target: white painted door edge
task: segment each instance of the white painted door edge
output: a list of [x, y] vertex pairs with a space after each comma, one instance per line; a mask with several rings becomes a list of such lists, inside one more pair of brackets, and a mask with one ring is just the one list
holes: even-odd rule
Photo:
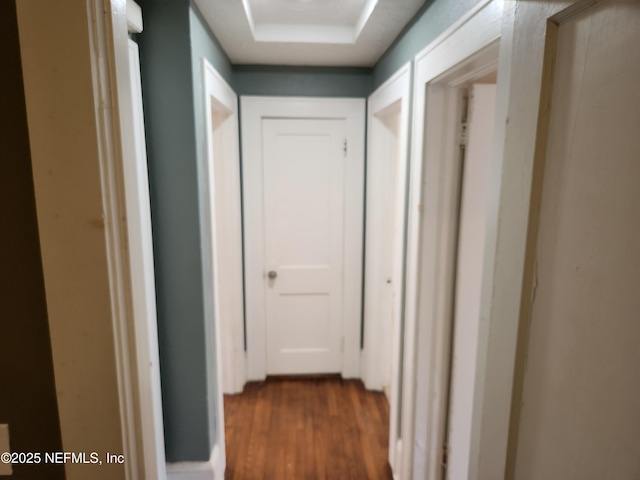
[[[405, 332], [419, 332], [413, 337], [405, 335], [404, 361], [406, 370], [406, 393], [403, 397], [402, 412], [415, 412], [415, 421], [426, 422], [425, 438], [415, 438], [413, 418], [402, 418], [403, 444], [412, 447], [403, 449], [400, 476], [402, 480], [417, 477], [433, 480], [439, 479], [443, 444], [444, 422], [446, 415], [441, 402], [447, 394], [444, 385], [448, 385], [443, 376], [448, 374], [448, 362], [441, 351], [440, 356], [425, 351], [426, 365], [416, 365], [418, 337], [428, 339], [433, 351], [438, 351], [436, 345], [449, 344], [446, 325], [450, 318], [446, 318], [447, 304], [446, 293], [437, 287], [447, 282], [447, 270], [442, 260], [451, 255], [453, 247], [442, 249], [446, 236], [434, 223], [423, 230], [425, 219], [438, 223], [443, 221], [440, 204], [448, 193], [436, 180], [428, 192], [428, 201], [425, 201], [423, 186], [427, 178], [440, 178], [437, 159], [429, 158], [425, 167], [424, 137], [429, 135], [425, 128], [426, 85], [497, 41], [501, 34], [503, 2], [499, 0], [483, 0], [441, 36], [416, 55], [414, 68], [411, 167], [407, 260]], [[417, 374], [421, 375], [421, 388], [425, 393], [426, 419], [416, 411]], [[438, 135], [433, 135], [434, 142], [444, 143], [443, 137], [450, 138], [450, 133], [440, 130]], [[423, 462], [414, 463], [414, 454], [420, 454], [418, 448], [422, 448], [426, 457]], [[432, 129], [440, 128], [439, 122], [428, 122]], [[484, 372], [479, 368], [477, 375], [482, 379]], [[437, 145], [429, 145], [430, 150], [437, 149]], [[429, 175], [424, 175], [425, 168], [429, 170]], [[413, 471], [425, 468], [429, 471]]]
[[136, 359], [138, 370], [138, 399], [140, 420], [145, 439], [154, 439], [143, 443], [143, 457], [145, 465], [145, 473], [148, 478], [165, 478], [165, 450], [158, 339], [156, 296], [150, 202], [141, 84], [141, 77], [138, 44], [129, 38], [130, 96], [125, 97], [130, 101], [131, 112], [130, 118], [123, 116], [122, 124], [124, 151], [123, 174], [124, 178], [127, 216], [127, 227], [132, 296], [134, 312]]
[[261, 138], [261, 118], [343, 118], [347, 120], [347, 140], [345, 208], [344, 277], [343, 330], [344, 345], [342, 375], [346, 378], [358, 378], [360, 374], [360, 348], [361, 314], [364, 181], [365, 99], [286, 97], [263, 97], [241, 96], [243, 188], [244, 208], [246, 315], [247, 323], [247, 380], [263, 380], [266, 376], [266, 348], [264, 232], [263, 190], [260, 143], [250, 139]]
[[209, 461], [203, 462], [189, 462], [167, 463], [167, 480], [224, 480], [225, 468], [225, 464], [223, 448], [219, 442], [214, 445]]

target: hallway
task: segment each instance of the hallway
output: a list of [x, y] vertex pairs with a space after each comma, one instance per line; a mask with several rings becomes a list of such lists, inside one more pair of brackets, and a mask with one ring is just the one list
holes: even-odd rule
[[[381, 479], [410, 480], [640, 480], [640, 247], [640, 161], [640, 48], [640, 0], [86, 0], [0, 0], [0, 123], [4, 124], [0, 168], [6, 233], [0, 261], [0, 457], [0, 478], [67, 480]], [[63, 463], [44, 461], [52, 453], [63, 453]], [[84, 465], [95, 454], [110, 461]], [[44, 462], [28, 464], [29, 452]]]
[[227, 466], [225, 478], [230, 480], [259, 479], [357, 479], [386, 480], [392, 478], [388, 463], [388, 428], [389, 406], [383, 393], [366, 391], [360, 380], [342, 380], [338, 377], [303, 379], [284, 378], [268, 378], [266, 382], [250, 382], [240, 395], [225, 395], [225, 428], [227, 452]]

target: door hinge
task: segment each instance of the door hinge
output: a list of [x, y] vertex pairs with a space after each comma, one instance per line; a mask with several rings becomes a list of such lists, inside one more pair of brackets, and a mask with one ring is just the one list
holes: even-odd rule
[[461, 146], [465, 146], [466, 148], [468, 141], [468, 123], [464, 122], [462, 124], [461, 122], [460, 132], [459, 145]]
[[444, 472], [448, 467], [448, 447], [445, 443], [442, 448], [442, 452], [441, 465]]
[[345, 138], [343, 141], [343, 149], [344, 155], [346, 158], [348, 149], [347, 145], [347, 141]]

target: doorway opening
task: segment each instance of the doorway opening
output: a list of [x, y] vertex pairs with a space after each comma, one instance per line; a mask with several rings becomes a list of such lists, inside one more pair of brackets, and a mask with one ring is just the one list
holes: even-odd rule
[[400, 317], [398, 309], [402, 291], [402, 250], [404, 227], [404, 182], [400, 182], [402, 170], [400, 132], [401, 102], [398, 100], [383, 110], [371, 116], [369, 125], [370, 145], [368, 164], [368, 179], [365, 273], [366, 271], [364, 318], [365, 332], [364, 344], [367, 357], [371, 356], [363, 367], [366, 385], [369, 389], [382, 390], [390, 401], [391, 397], [392, 369], [392, 353], [398, 337]]
[[476, 369], [480, 315], [480, 305], [489, 193], [489, 176], [495, 111], [496, 71], [472, 78], [451, 92], [457, 98], [458, 126], [457, 142], [459, 147], [456, 164], [458, 188], [454, 207], [457, 211], [457, 224], [455, 228], [455, 251], [452, 263], [453, 277], [448, 371], [448, 392], [444, 414], [445, 418], [444, 451], [446, 456], [442, 465], [442, 479], [458, 479], [469, 478]]
[[[211, 296], [208, 303], [213, 324], [210, 331], [215, 347], [215, 358], [211, 359], [214, 370], [214, 384], [212, 394], [215, 398], [215, 441], [210, 460], [204, 468], [213, 471], [216, 478], [223, 478], [226, 464], [224, 406], [223, 394], [241, 392], [246, 380], [244, 342], [244, 309], [241, 209], [238, 115], [237, 96], [224, 79], [207, 60], [203, 58], [203, 77], [207, 153], [205, 166], [208, 197], [208, 210], [203, 222], [210, 236], [210, 257], [205, 262], [205, 278], [209, 281]], [[174, 474], [182, 468], [178, 463], [173, 470]]]
[[[365, 103], [364, 99], [243, 96], [241, 100], [244, 219], [247, 338], [247, 384], [241, 395], [225, 398], [229, 454], [229, 474], [238, 479], [273, 473], [274, 478], [288, 474], [329, 476], [343, 479], [359, 458], [376, 459], [376, 469], [386, 466], [386, 445], [379, 442], [380, 430], [386, 433], [388, 412], [369, 396], [360, 382], [361, 362], [360, 344], [363, 246]], [[351, 439], [347, 438], [362, 427], [368, 431], [378, 424], [374, 437]], [[345, 463], [350, 448], [354, 455]], [[382, 394], [372, 395], [386, 403]], [[347, 408], [359, 414], [349, 414]]]
[[358, 378], [360, 373], [360, 342], [362, 283], [362, 244], [364, 189], [364, 151], [365, 105], [362, 99], [243, 96], [241, 100], [242, 118], [242, 147], [245, 249], [245, 278], [247, 333], [247, 380], [263, 380], [269, 375], [292, 375], [326, 373], [341, 373], [344, 378]]
[[211, 97], [209, 106], [210, 110], [210, 147], [209, 161], [212, 203], [212, 233], [214, 250], [215, 280], [217, 312], [216, 316], [221, 335], [222, 371], [222, 388], [224, 393], [235, 393], [241, 391], [245, 382], [244, 333], [244, 294], [243, 289], [240, 167], [238, 156], [238, 141], [237, 114]]
[[409, 134], [411, 64], [406, 64], [368, 98], [368, 112], [367, 208], [366, 213], [364, 323], [362, 377], [367, 389], [384, 391], [390, 407], [389, 438], [389, 463], [396, 478], [402, 478], [399, 471], [403, 434], [401, 427], [405, 416], [411, 416], [410, 410], [403, 410], [405, 366], [403, 346], [405, 335], [414, 335], [404, 329], [404, 289], [408, 172], [408, 144]]
[[418, 310], [420, 321], [418, 344], [417, 377], [424, 376], [428, 382], [419, 382], [416, 394], [416, 443], [423, 442], [424, 450], [415, 452], [414, 472], [426, 472], [426, 478], [436, 480], [473, 478], [474, 460], [477, 451], [478, 405], [477, 384], [482, 381], [482, 372], [477, 363], [482, 352], [480, 307], [489, 203], [489, 185], [492, 154], [499, 41], [495, 40], [468, 55], [460, 62], [423, 83], [422, 108], [425, 126], [423, 148], [424, 173], [421, 203], [425, 209], [421, 232], [421, 295]]

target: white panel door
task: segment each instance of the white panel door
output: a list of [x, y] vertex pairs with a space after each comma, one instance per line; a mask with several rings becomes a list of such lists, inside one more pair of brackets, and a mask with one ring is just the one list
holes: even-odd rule
[[488, 202], [489, 172], [494, 122], [496, 89], [495, 85], [474, 85], [470, 88], [468, 118], [468, 139], [464, 161], [461, 197], [453, 328], [453, 347], [451, 365], [451, 383], [448, 440], [449, 457], [447, 478], [451, 480], [466, 480], [469, 476], [469, 464], [471, 440], [471, 431], [480, 309], [481, 286]]
[[267, 374], [297, 374], [336, 373], [341, 371], [344, 211], [344, 175], [346, 124], [345, 120], [313, 119], [263, 119], [262, 137], [264, 179], [265, 257], [267, 352]]

